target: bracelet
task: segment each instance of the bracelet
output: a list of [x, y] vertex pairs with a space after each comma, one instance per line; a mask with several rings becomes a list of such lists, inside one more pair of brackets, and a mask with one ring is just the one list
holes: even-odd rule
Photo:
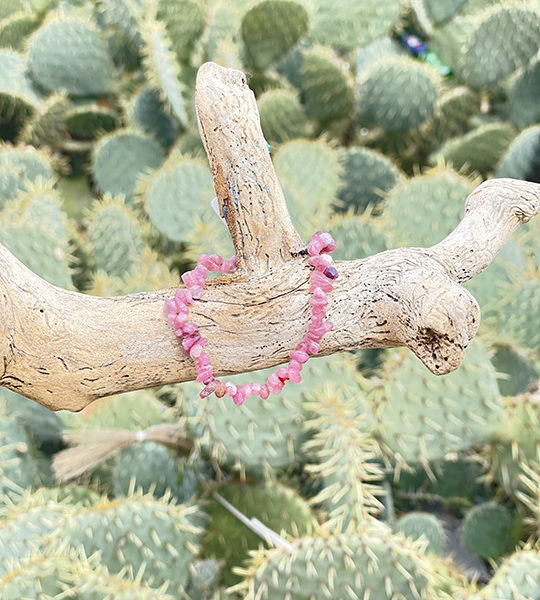
[[333, 324], [326, 319], [327, 293], [333, 289], [333, 282], [338, 276], [338, 271], [333, 265], [333, 258], [328, 254], [337, 249], [335, 242], [329, 233], [319, 231], [315, 233], [307, 246], [308, 264], [315, 268], [310, 276], [311, 282], [310, 291], [312, 295], [310, 302], [312, 313], [307, 333], [301, 341], [290, 354], [288, 366], [279, 368], [269, 376], [265, 384], [255, 383], [247, 383], [237, 386], [230, 382], [223, 382], [214, 377], [209, 357], [204, 348], [208, 340], [200, 335], [197, 325], [188, 319], [189, 305], [202, 297], [204, 284], [208, 271], [220, 272], [224, 274], [233, 273], [237, 267], [235, 255], [230, 259], [224, 259], [216, 254], [210, 255], [200, 254], [196, 268], [181, 275], [186, 288], [176, 290], [174, 299], [168, 299], [165, 303], [164, 312], [177, 337], [181, 339], [184, 353], [194, 359], [197, 376], [196, 381], [201, 382], [205, 385], [199, 396], [203, 399], [213, 393], [220, 398], [224, 396], [232, 397], [235, 404], [241, 404], [252, 396], [257, 395], [264, 399], [268, 398], [270, 394], [279, 394], [287, 381], [296, 384], [302, 381], [300, 372], [310, 356], [318, 353], [320, 349], [320, 341], [324, 334], [333, 329]]

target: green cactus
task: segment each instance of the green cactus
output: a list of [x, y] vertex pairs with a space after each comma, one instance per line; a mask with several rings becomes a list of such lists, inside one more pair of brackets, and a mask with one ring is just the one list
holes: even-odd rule
[[198, 487], [197, 474], [195, 468], [180, 461], [177, 452], [161, 444], [153, 442], [142, 442], [130, 446], [121, 450], [115, 460], [112, 475], [114, 497], [128, 496], [132, 489], [149, 492], [157, 498], [164, 496], [168, 491], [177, 502], [185, 502], [196, 494]]
[[4, 502], [6, 497], [10, 498], [19, 495], [24, 489], [37, 487], [41, 482], [40, 478], [39, 467], [31, 439], [21, 423], [15, 418], [2, 414], [0, 422], [0, 499]]
[[306, 11], [299, 3], [289, 0], [264, 0], [252, 8], [244, 15], [241, 25], [241, 33], [245, 48], [247, 60], [255, 69], [262, 70], [282, 57], [288, 50], [292, 48], [307, 31], [308, 25], [308, 15]]
[[491, 359], [498, 375], [498, 384], [502, 395], [509, 396], [514, 396], [525, 393], [539, 376], [538, 372], [534, 368], [532, 364], [528, 361], [522, 350], [514, 345], [506, 344], [497, 344], [494, 348], [494, 353]]
[[375, 208], [381, 201], [384, 196], [401, 178], [401, 173], [391, 160], [380, 153], [366, 148], [358, 147], [349, 147], [341, 151], [339, 159], [343, 167], [338, 193], [339, 209], [345, 211], [351, 209], [355, 212], [361, 213], [369, 206]]
[[157, 499], [152, 496], [136, 493], [127, 498], [119, 498], [111, 501], [105, 500], [93, 506], [82, 508], [72, 515], [68, 515], [51, 537], [53, 543], [67, 543], [74, 549], [82, 546], [88, 556], [100, 550], [102, 563], [107, 566], [110, 573], [125, 573], [155, 587], [160, 586], [169, 581], [171, 592], [178, 595], [184, 591], [189, 579], [189, 564], [198, 553], [201, 531], [200, 526], [202, 515], [197, 506], [177, 505], [170, 503], [167, 498]]
[[[16, 199], [9, 203], [0, 214], [0, 240], [17, 258], [33, 271], [51, 283], [69, 289], [73, 288], [69, 264], [70, 258], [68, 245], [69, 241], [67, 221], [61, 209], [60, 201], [50, 182], [44, 183], [40, 178], [35, 186], [28, 185], [28, 190], [18, 195]], [[27, 167], [26, 173], [32, 175], [42, 170], [43, 164], [34, 161], [38, 156], [32, 154], [24, 155], [23, 149], [11, 157], [20, 160], [20, 164]]]
[[[184, 384], [180, 391], [181, 406], [187, 417], [187, 426], [197, 444], [217, 463], [233, 467], [243, 475], [247, 473], [256, 476], [273, 474], [277, 470], [299, 462], [303, 457], [301, 447], [306, 438], [303, 426], [302, 398], [311, 387], [322, 386], [327, 381], [337, 377], [348, 378], [351, 388], [356, 389], [354, 366], [348, 361], [343, 361], [342, 357], [335, 356], [311, 361], [302, 372], [304, 382], [302, 386], [290, 386], [276, 399], [261, 400], [257, 399], [235, 408], [232, 412], [227, 398], [219, 399], [215, 398], [202, 400], [198, 397], [199, 385]], [[232, 383], [242, 383], [254, 380], [254, 373], [230, 377]], [[263, 383], [271, 370], [257, 371], [256, 379]]]
[[246, 600], [264, 599], [271, 600], [283, 598], [283, 591], [287, 590], [289, 597], [299, 600], [322, 600], [330, 597], [343, 599], [348, 598], [375, 598], [383, 600], [395, 598], [414, 600], [429, 597], [431, 570], [422, 553], [418, 544], [392, 534], [386, 526], [371, 519], [352, 535], [331, 535], [321, 531], [320, 537], [296, 539], [291, 546], [262, 551], [253, 557], [250, 566], [243, 570], [245, 581], [237, 589], [243, 591]]
[[194, 562], [191, 567], [191, 574], [190, 583], [187, 591], [189, 597], [195, 600], [220, 600], [215, 596], [220, 576], [221, 567], [219, 562], [214, 559], [207, 559]]
[[485, 174], [492, 172], [514, 138], [515, 134], [512, 128], [504, 123], [496, 122], [479, 126], [461, 137], [448, 140], [441, 149], [434, 153], [430, 162], [434, 163], [443, 161], [452, 166], [457, 170], [473, 172], [479, 172]]
[[294, 140], [282, 145], [274, 156], [274, 166], [286, 199], [288, 209], [293, 222], [302, 236], [308, 237], [314, 229], [320, 228], [321, 224], [328, 220], [335, 200], [339, 183], [340, 169], [337, 152], [324, 141]]
[[210, 202], [214, 194], [212, 176], [208, 168], [202, 161], [186, 158], [176, 155], [171, 155], [168, 161], [160, 168], [143, 181], [139, 187], [139, 194], [149, 218], [158, 231], [173, 241], [185, 241], [193, 226], [193, 221], [196, 217], [207, 218], [211, 217], [210, 210]]
[[88, 230], [89, 237], [92, 243], [96, 268], [104, 271], [110, 275], [120, 277], [130, 270], [138, 261], [143, 249], [147, 232], [145, 227], [134, 210], [126, 205], [122, 197], [114, 198], [106, 194], [103, 199], [95, 203], [90, 214]]
[[37, 403], [6, 388], [0, 387], [0, 407], [4, 407], [5, 412], [11, 416], [18, 419], [30, 435], [34, 443], [41, 449], [57, 448], [60, 444], [62, 424], [60, 419], [56, 413]]
[[380, 483], [384, 477], [382, 469], [377, 461], [380, 457], [379, 445], [369, 432], [373, 421], [368, 409], [366, 400], [358, 388], [353, 394], [336, 384], [329, 383], [323, 388], [313, 392], [304, 404], [304, 409], [311, 415], [305, 424], [305, 429], [313, 435], [304, 446], [305, 453], [312, 458], [310, 462], [305, 468], [306, 472], [320, 479], [321, 490], [309, 501], [315, 505], [321, 504], [328, 514], [325, 522], [326, 527], [333, 530], [351, 533], [357, 530], [370, 515], [378, 514], [383, 507], [378, 497], [385, 495]]
[[159, 0], [158, 5], [157, 18], [165, 24], [167, 33], [171, 40], [171, 45], [179, 62], [184, 63], [189, 62], [190, 55], [196, 42], [200, 36], [205, 26], [205, 17], [201, 5], [197, 2], [193, 0], [177, 0], [173, 2], [169, 0]]
[[482, 309], [488, 307], [506, 294], [508, 287], [516, 278], [525, 276], [526, 270], [526, 256], [519, 244], [513, 240], [509, 240], [502, 248], [495, 259], [484, 272], [465, 283], [465, 287], [473, 294]]
[[[423, 25], [426, 18], [431, 25], [439, 26], [452, 19], [469, 0], [412, 0], [412, 4], [415, 14]], [[432, 28], [428, 26], [428, 32]]]
[[172, 44], [167, 35], [165, 26], [157, 20], [149, 19], [145, 23], [141, 31], [144, 41], [144, 63], [147, 81], [160, 92], [160, 96], [183, 127], [187, 126], [188, 120], [184, 96], [184, 88], [179, 79], [180, 68], [175, 55], [171, 49]]
[[466, 18], [462, 26], [465, 36], [465, 43], [461, 46], [459, 72], [464, 81], [471, 87], [477, 89], [496, 84], [527, 64], [534, 56], [538, 49], [538, 34], [540, 27], [540, 12], [537, 7], [521, 4], [496, 6]]
[[[392, 38], [388, 36], [383, 36], [373, 41], [367, 45], [356, 48], [355, 57], [356, 72], [359, 74], [372, 63], [382, 58], [406, 56], [406, 52], [402, 45]], [[358, 109], [362, 112], [362, 106]]]
[[313, 13], [310, 36], [322, 44], [335, 46], [341, 48], [351, 49], [365, 46], [374, 40], [386, 34], [397, 20], [400, 9], [400, 0], [384, 0], [374, 3], [367, 0], [358, 1], [352, 4], [346, 0], [339, 0], [330, 4], [324, 0], [312, 0]]
[[540, 120], [540, 109], [537, 100], [537, 91], [540, 85], [540, 59], [530, 63], [530, 65], [521, 71], [514, 81], [509, 94], [508, 110], [510, 119], [518, 128], [522, 129], [537, 124]]
[[4, 208], [4, 204], [16, 198], [19, 193], [25, 189], [25, 183], [20, 174], [20, 169], [18, 169], [14, 166], [10, 165], [0, 165], [0, 210]]
[[414, 540], [418, 540], [423, 536], [427, 542], [426, 551], [438, 555], [442, 554], [446, 540], [446, 534], [443, 523], [434, 514], [423, 512], [415, 511], [405, 514], [396, 521], [394, 528], [395, 532], [400, 532], [407, 538]]
[[18, 497], [16, 503], [0, 506], [0, 578], [11, 570], [12, 563], [24, 559], [40, 549], [42, 536], [52, 533], [65, 518], [69, 514], [76, 511], [73, 506], [65, 502], [60, 503], [46, 490], [39, 490], [31, 493], [27, 491], [22, 495]]
[[0, 47], [10, 48], [19, 51], [23, 51], [26, 39], [39, 25], [39, 17], [33, 12], [26, 10], [22, 10], [13, 13], [7, 17], [0, 20]]
[[42, 104], [40, 94], [27, 72], [27, 65], [25, 59], [17, 53], [10, 50], [0, 49], [0, 124], [5, 125], [11, 122], [16, 129], [23, 120], [34, 112]]
[[275, 89], [262, 93], [257, 100], [258, 109], [260, 114], [261, 127], [265, 137], [271, 146], [280, 144], [294, 138], [305, 137], [308, 129], [307, 120], [304, 109], [299, 100], [297, 93], [292, 90], [286, 89]]
[[[287, 537], [297, 537], [309, 534], [316, 527], [316, 520], [307, 502], [292, 489], [273, 481], [252, 485], [233, 483], [218, 489], [218, 493], [249, 519], [256, 518], [266, 526]], [[208, 513], [210, 520], [203, 544], [205, 556], [212, 556], [225, 563], [222, 572], [222, 582], [229, 585], [239, 582], [239, 578], [233, 574], [232, 568], [242, 564], [248, 557], [248, 552], [264, 545], [264, 539], [249, 529], [215, 499], [208, 507]], [[236, 542], [231, 544], [231, 539]]]
[[126, 130], [117, 130], [101, 138], [98, 143], [94, 146], [92, 164], [92, 172], [96, 185], [102, 193], [108, 192], [113, 195], [123, 194], [128, 202], [132, 201], [133, 195], [138, 178], [142, 177], [149, 170], [159, 168], [164, 160], [164, 153], [162, 147], [150, 138], [134, 130], [124, 129]]
[[75, 413], [61, 412], [61, 418], [67, 427], [85, 430], [100, 429], [126, 429], [132, 431], [142, 430], [154, 425], [160, 424], [170, 419], [170, 415], [166, 411], [165, 407], [160, 403], [152, 392], [147, 390], [139, 390], [100, 399], [93, 402], [91, 408], [82, 413]]
[[167, 111], [165, 106], [159, 96], [159, 92], [154, 88], [150, 86], [144, 86], [130, 101], [127, 111], [131, 122], [133, 126], [140, 129], [153, 137], [162, 144], [165, 148], [169, 148], [174, 142], [180, 131], [180, 125], [177, 119]]
[[317, 119], [323, 127], [334, 121], [350, 117], [353, 110], [353, 90], [347, 74], [347, 66], [330, 48], [318, 47], [313, 47], [304, 52], [301, 69], [302, 91], [307, 112], [313, 118]]
[[472, 552], [485, 559], [491, 558], [496, 559], [506, 553], [510, 545], [512, 534], [512, 517], [508, 510], [503, 506], [494, 502], [486, 502], [475, 506], [468, 511], [462, 525], [462, 538], [465, 546]]
[[447, 453], [459, 451], [488, 440], [503, 414], [503, 410], [494, 368], [479, 342], [473, 342], [466, 351], [465, 359], [459, 371], [439, 377], [426, 372], [425, 368], [419, 360], [407, 351], [397, 352], [387, 360], [382, 378], [383, 382], [380, 389], [375, 388], [369, 398], [378, 421], [378, 431], [381, 439], [393, 455], [393, 459], [411, 464], [420, 464], [429, 470], [429, 461], [442, 459]]
[[135, 48], [139, 48], [143, 44], [139, 29], [139, 23], [143, 16], [143, 11], [144, 3], [139, 0], [96, 0], [98, 14], [106, 25], [116, 28], [123, 33]]
[[58, 93], [50, 96], [45, 102], [42, 108], [26, 124], [19, 137], [22, 142], [36, 146], [48, 146], [52, 148], [58, 147], [61, 145], [66, 133], [65, 121], [68, 104], [68, 98], [62, 93]]
[[525, 352], [537, 370], [540, 370], [540, 330], [536, 325], [540, 316], [540, 274], [533, 272], [533, 276], [524, 274], [515, 281], [506, 285], [501, 291], [500, 298], [494, 297], [492, 301], [487, 304], [485, 312], [485, 324], [492, 332], [496, 332], [496, 339], [501, 342], [517, 343]]
[[385, 235], [373, 226], [372, 221], [364, 216], [347, 214], [337, 215], [330, 220], [328, 230], [335, 240], [338, 247], [334, 255], [335, 259], [342, 260], [354, 260], [367, 257], [378, 253], [388, 249], [388, 241]]
[[409, 130], [420, 125], [433, 115], [436, 107], [439, 95], [439, 78], [437, 72], [430, 67], [406, 57], [394, 57], [390, 56], [371, 62], [359, 75], [357, 87], [358, 93], [357, 101], [361, 114], [367, 114], [378, 124], [388, 131], [396, 132]]
[[387, 196], [382, 217], [382, 226], [396, 246], [429, 246], [439, 242], [455, 228], [462, 218], [466, 198], [473, 189], [473, 183], [449, 168], [438, 167], [427, 172], [423, 175], [406, 180], [394, 187]]
[[472, 596], [470, 600], [540, 600], [540, 588], [537, 583], [540, 579], [540, 551], [532, 549], [525, 549], [516, 552], [505, 559], [490, 581], [479, 593]]
[[68, 108], [65, 120], [65, 126], [67, 131], [71, 137], [80, 140], [92, 140], [96, 139], [105, 133], [112, 131], [117, 125], [117, 115], [115, 111], [110, 108], [94, 103], [82, 102], [84, 103], [73, 104]]
[[24, 10], [27, 6], [25, 0], [5, 0], [0, 8], [0, 19], [3, 19], [14, 13], [18, 11]]
[[488, 479], [499, 483], [508, 494], [515, 495], [522, 489], [521, 478], [523, 467], [535, 465], [540, 455], [540, 420], [538, 408], [540, 401], [540, 395], [537, 391], [528, 393], [518, 396], [504, 399], [504, 413], [491, 438], [490, 442], [482, 451], [482, 456], [489, 468]]
[[495, 177], [509, 177], [517, 179], [534, 180], [540, 168], [540, 125], [533, 125], [522, 131], [510, 144], [500, 159], [496, 167], [495, 172]]
[[441, 95], [432, 117], [421, 126], [420, 133], [424, 144], [431, 151], [436, 150], [439, 145], [451, 138], [463, 135], [469, 129], [471, 117], [480, 112], [480, 99], [478, 95], [465, 86], [460, 86], [451, 89]]
[[53, 178], [53, 170], [51, 158], [47, 153], [36, 149], [30, 146], [21, 146], [15, 147], [3, 144], [0, 144], [0, 165], [10, 166], [16, 169], [22, 177], [33, 183], [40, 178], [47, 181]]
[[105, 42], [98, 31], [91, 23], [75, 18], [52, 18], [31, 36], [29, 47], [29, 64], [32, 76], [41, 87], [48, 91], [62, 91], [74, 97], [107, 95], [113, 91], [113, 65]]

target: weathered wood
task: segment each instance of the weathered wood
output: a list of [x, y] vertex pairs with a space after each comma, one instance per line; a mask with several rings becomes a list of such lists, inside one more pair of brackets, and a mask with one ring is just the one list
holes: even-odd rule
[[[191, 315], [209, 340], [207, 347], [217, 377], [281, 364], [303, 336], [309, 320], [309, 274], [300, 239], [292, 226], [260, 128], [255, 101], [242, 73], [210, 63], [201, 67], [197, 81], [197, 108], [201, 131], [211, 162], [221, 208], [226, 207], [226, 218], [241, 268], [234, 275], [221, 277], [209, 283], [201, 300], [195, 302]], [[0, 245], [0, 351], [2, 358], [0, 383], [53, 409], [79, 410], [99, 397], [132, 390], [194, 379], [196, 373], [162, 314], [163, 304], [175, 291], [164, 290], [113, 298], [102, 298], [66, 291], [48, 284], [23, 266], [8, 250]], [[464, 220], [448, 238], [430, 249], [406, 248], [388, 251], [362, 260], [336, 262], [340, 274], [326, 309], [335, 329], [323, 338], [321, 355], [358, 348], [408, 346], [433, 373], [443, 374], [459, 367], [464, 349], [478, 330], [480, 315], [476, 300], [459, 284], [485, 269], [514, 230], [539, 212], [540, 184], [501, 178], [482, 184], [468, 198]]]

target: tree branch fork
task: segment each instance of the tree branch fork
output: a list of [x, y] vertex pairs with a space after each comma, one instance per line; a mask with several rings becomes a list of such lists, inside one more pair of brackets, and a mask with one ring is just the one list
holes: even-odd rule
[[[217, 377], [273, 366], [287, 361], [292, 350], [305, 333], [309, 320], [309, 274], [303, 243], [292, 224], [262, 133], [255, 100], [243, 73], [208, 62], [199, 69], [195, 94], [200, 131], [212, 168], [220, 211], [231, 233], [239, 267], [234, 275], [219, 277], [207, 284], [203, 298], [193, 303], [191, 318], [201, 327]], [[194, 367], [163, 315], [164, 301], [174, 295], [174, 288], [107, 299], [59, 289], [33, 274], [0, 244], [0, 384], [54, 409], [80, 410], [100, 397], [132, 390], [196, 379]], [[352, 349], [408, 346], [432, 373], [445, 374], [457, 368], [480, 323], [480, 312], [476, 300], [461, 284], [485, 269], [518, 226], [540, 213], [540, 184], [508, 179], [485, 181], [467, 198], [464, 219], [446, 239], [431, 248], [399, 248], [359, 260], [335, 262], [339, 273], [326, 309], [335, 328], [322, 339], [321, 355]]]

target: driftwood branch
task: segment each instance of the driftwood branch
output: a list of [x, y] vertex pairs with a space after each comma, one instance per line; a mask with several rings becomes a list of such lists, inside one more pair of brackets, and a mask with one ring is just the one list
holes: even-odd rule
[[[309, 273], [299, 236], [292, 226], [259, 124], [255, 101], [242, 73], [210, 63], [200, 68], [197, 83], [197, 109], [201, 133], [211, 162], [221, 211], [224, 215], [234, 243], [240, 269], [232, 276], [220, 277], [208, 284], [203, 298], [192, 305], [193, 318], [209, 340], [207, 347], [217, 377], [286, 363], [290, 351], [304, 335], [309, 321]], [[99, 397], [141, 388], [191, 380], [196, 376], [192, 361], [184, 356], [181, 346], [163, 316], [163, 302], [175, 292], [171, 289], [104, 299], [66, 291], [48, 284], [24, 267], [8, 250], [0, 245], [0, 384], [54, 409], [80, 410]], [[321, 355], [359, 348], [408, 346], [433, 373], [444, 374], [460, 366], [465, 348], [478, 329], [480, 314], [476, 301], [460, 284], [484, 270], [516, 228], [539, 212], [540, 184], [501, 178], [483, 183], [468, 197], [464, 219], [450, 236], [432, 248], [405, 248], [384, 252], [365, 259], [336, 263], [340, 274], [326, 309], [335, 329], [323, 338]]]

